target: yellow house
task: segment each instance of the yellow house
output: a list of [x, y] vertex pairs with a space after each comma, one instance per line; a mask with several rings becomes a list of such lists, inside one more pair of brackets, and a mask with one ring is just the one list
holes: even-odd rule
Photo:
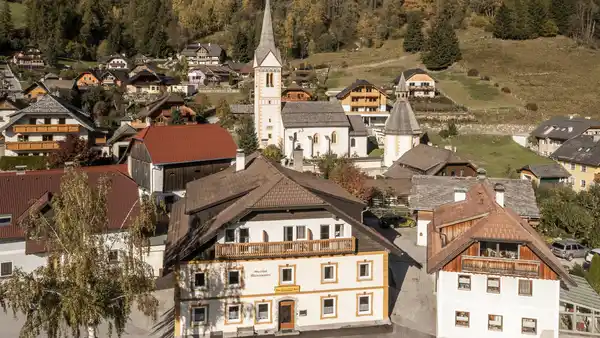
[[337, 100], [341, 103], [344, 110], [348, 115], [361, 115], [365, 124], [369, 126], [374, 125], [379, 125], [383, 126], [389, 115], [387, 109], [388, 97], [384, 90], [376, 86], [365, 80], [357, 79], [356, 81], [336, 95]]
[[569, 181], [575, 191], [581, 191], [587, 189], [595, 180], [600, 171], [600, 135], [580, 135], [564, 142], [550, 157], [557, 161], [567, 170], [570, 175]]

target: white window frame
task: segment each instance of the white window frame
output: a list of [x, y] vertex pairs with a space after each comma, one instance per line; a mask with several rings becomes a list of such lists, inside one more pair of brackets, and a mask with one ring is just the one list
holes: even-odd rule
[[[227, 282], [227, 286], [231, 288], [240, 287], [241, 287], [242, 283], [242, 270], [240, 269], [229, 269], [231, 270], [227, 270], [226, 274]], [[230, 273], [232, 272], [238, 272], [238, 283], [232, 284], [230, 282]]]
[[10, 214], [4, 214], [0, 215], [0, 227], [7, 226], [11, 224], [12, 222], [12, 215]]
[[[280, 285], [294, 285], [295, 283], [295, 266], [281, 266], [280, 269], [280, 274], [281, 278], [279, 282], [280, 282]], [[291, 280], [287, 281], [284, 281], [283, 277], [284, 277], [283, 271], [285, 270], [290, 270], [291, 272]]]
[[[227, 228], [229, 229], [225, 229], [224, 236], [224, 243], [236, 243], [237, 237], [237, 233], [236, 229], [232, 228]], [[233, 231], [233, 239], [232, 241], [228, 241], [227, 234], [228, 231]]]
[[[358, 262], [358, 266], [357, 277], [358, 280], [372, 280], [373, 276], [372, 277], [373, 263], [372, 261], [361, 261], [363, 262]], [[361, 266], [363, 266], [364, 265], [368, 266], [366, 270], [368, 274], [364, 276], [361, 276]]]
[[[298, 225], [295, 230], [296, 240], [306, 240], [307, 238], [307, 232], [308, 230], [306, 225]], [[304, 235], [303, 237], [299, 237], [298, 234], [299, 234], [298, 230], [301, 228], [305, 229], [304, 230]]]
[[[238, 323], [242, 323], [243, 319], [242, 308], [242, 304], [228, 304], [226, 305], [225, 322], [227, 324]], [[232, 319], [229, 317], [230, 313], [230, 309], [234, 307], [238, 307], [238, 318], [236, 319]]]
[[[372, 302], [373, 300], [372, 293], [369, 294], [357, 295], [357, 313], [359, 316], [362, 315], [372, 315], [373, 313], [373, 306]], [[361, 311], [360, 306], [360, 302], [361, 298], [367, 298], [368, 300], [368, 310], [366, 311]]]
[[[321, 282], [322, 284], [333, 283], [337, 283], [338, 279], [338, 273], [337, 269], [338, 267], [336, 263], [326, 263], [321, 265]], [[325, 272], [327, 268], [331, 268], [332, 270], [332, 278], [326, 278], [325, 273]]]
[[[193, 280], [192, 282], [194, 289], [206, 289], [207, 287], [207, 272], [205, 271], [195, 271], [193, 275]], [[196, 275], [198, 274], [203, 274], [204, 285], [200, 286], [196, 285]]]
[[[208, 305], [202, 305], [198, 306], [193, 306], [191, 309], [191, 316], [190, 320], [191, 326], [202, 326], [207, 324], [208, 322]], [[195, 321], [195, 310], [197, 310], [198, 309], [204, 309], [204, 321]]]
[[[271, 323], [271, 303], [269, 302], [257, 302], [255, 305], [255, 319], [256, 323]], [[260, 305], [266, 305], [267, 307], [267, 317], [266, 319], [262, 318], [264, 319], [259, 318], [259, 309]]]
[[[247, 227], [240, 227], [236, 229], [235, 233], [236, 243], [248, 243], [251, 241], [250, 234], [250, 229]], [[243, 229], [248, 230], [248, 242], [241, 242], [240, 230], [242, 230]]]
[[[324, 318], [333, 318], [337, 317], [337, 297], [323, 297], [321, 301], [321, 317]], [[325, 301], [327, 300], [332, 300], [333, 302], [333, 312], [331, 313], [326, 314], [325, 311]]]
[[[343, 223], [339, 223], [334, 225], [334, 238], [343, 238], [345, 234], [345, 224]], [[338, 233], [338, 226], [340, 231]]]

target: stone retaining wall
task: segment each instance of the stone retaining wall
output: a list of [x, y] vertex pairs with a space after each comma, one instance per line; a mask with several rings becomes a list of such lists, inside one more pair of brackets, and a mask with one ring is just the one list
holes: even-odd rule
[[[499, 124], [492, 125], [486, 124], [467, 123], [463, 124], [459, 123], [456, 124], [459, 134], [477, 134], [500, 135], [515, 135], [530, 134], [536, 127], [536, 125]], [[447, 127], [448, 125], [424, 122], [420, 124], [423, 129], [439, 132], [442, 129]]]

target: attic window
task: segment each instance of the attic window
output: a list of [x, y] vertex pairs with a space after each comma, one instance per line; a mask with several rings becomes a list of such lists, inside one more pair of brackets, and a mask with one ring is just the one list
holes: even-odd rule
[[12, 220], [12, 216], [10, 215], [0, 215], [0, 227], [5, 226], [6, 226], [10, 225]]

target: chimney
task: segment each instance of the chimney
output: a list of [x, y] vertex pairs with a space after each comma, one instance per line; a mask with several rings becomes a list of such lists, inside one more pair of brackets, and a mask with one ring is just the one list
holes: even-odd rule
[[26, 171], [27, 167], [26, 165], [17, 165], [19, 166], [15, 166], [17, 176], [18, 175], [24, 175]]
[[455, 202], [462, 201], [466, 199], [466, 189], [461, 187], [458, 187], [454, 188], [454, 200]]
[[477, 178], [478, 180], [482, 180], [486, 179], [486, 170], [482, 168], [478, 168], [480, 169], [477, 169]]
[[242, 149], [237, 149], [236, 156], [236, 172], [243, 171], [245, 168], [246, 162], [244, 150]]
[[504, 196], [505, 190], [503, 185], [499, 183], [498, 183], [494, 185], [495, 197], [496, 203], [497, 203], [502, 207], [504, 207]]
[[294, 170], [299, 172], [303, 172], [303, 157], [304, 159], [303, 153], [303, 149], [298, 145], [293, 151], [292, 157], [293, 161], [293, 168]]

